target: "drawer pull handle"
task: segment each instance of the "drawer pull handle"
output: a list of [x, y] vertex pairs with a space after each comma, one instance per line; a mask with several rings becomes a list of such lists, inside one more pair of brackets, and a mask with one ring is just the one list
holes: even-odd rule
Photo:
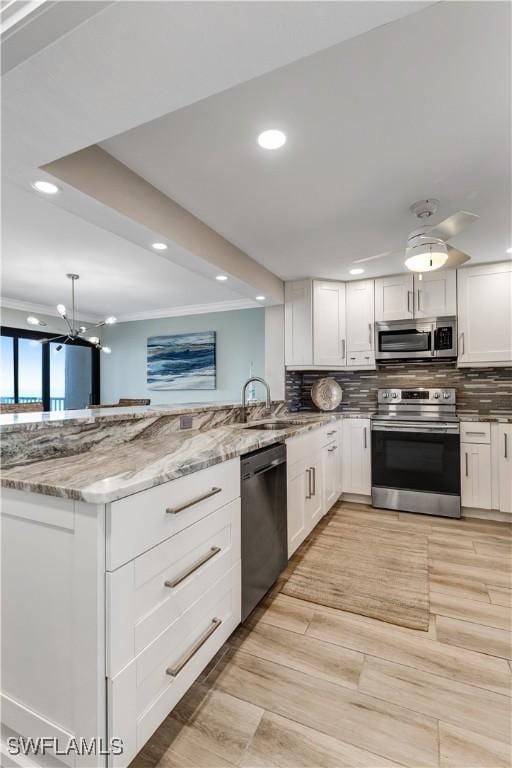
[[176, 507], [168, 507], [165, 512], [171, 514], [176, 514], [197, 504], [221, 492], [222, 490], [221, 488], [213, 487], [211, 490], [202, 495], [195, 498]]
[[467, 430], [466, 433], [466, 435], [481, 435], [485, 436], [487, 433], [484, 431], [471, 431]]
[[336, 450], [337, 450], [337, 446], [334, 446], [330, 448], [329, 447], [328, 452], [332, 452]]
[[192, 574], [221, 551], [221, 547], [214, 546], [210, 548], [209, 552], [204, 555], [199, 559], [189, 568], [174, 579], [165, 581], [165, 587], [174, 588], [184, 581]]
[[220, 626], [222, 624], [222, 620], [218, 618], [213, 618], [208, 628], [183, 655], [179, 660], [175, 666], [166, 669], [166, 674], [172, 677], [176, 677], [193, 657]]
[[328, 432], [327, 431], [327, 436], [331, 436], [335, 434], [337, 430], [332, 430]]

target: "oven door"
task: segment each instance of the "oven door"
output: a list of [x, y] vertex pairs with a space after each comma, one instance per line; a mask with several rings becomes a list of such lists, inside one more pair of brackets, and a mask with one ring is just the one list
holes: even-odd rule
[[425, 358], [432, 357], [434, 352], [433, 333], [433, 325], [429, 323], [420, 324], [396, 323], [376, 323], [376, 359], [414, 358]]
[[458, 424], [444, 424], [426, 425], [377, 423], [372, 425], [372, 486], [428, 493], [460, 495], [460, 441]]

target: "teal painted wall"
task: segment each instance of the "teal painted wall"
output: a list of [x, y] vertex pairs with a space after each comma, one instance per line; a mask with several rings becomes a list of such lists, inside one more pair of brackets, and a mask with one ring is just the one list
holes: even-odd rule
[[[101, 357], [101, 403], [117, 402], [120, 397], [151, 398], [152, 404], [168, 403], [240, 401], [241, 386], [248, 377], [252, 360], [254, 375], [264, 376], [265, 321], [264, 308], [221, 312], [189, 316], [120, 323], [107, 329], [102, 329], [102, 342], [112, 347], [112, 355]], [[216, 330], [217, 338], [217, 388], [213, 390], [151, 390], [146, 387], [146, 345], [148, 336], [201, 331]]]

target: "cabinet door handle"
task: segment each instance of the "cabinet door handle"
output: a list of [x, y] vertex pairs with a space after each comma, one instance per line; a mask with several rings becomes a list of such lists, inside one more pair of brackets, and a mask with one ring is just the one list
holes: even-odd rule
[[343, 359], [345, 358], [345, 354], [346, 344], [344, 337], [342, 340], [341, 338], [342, 347], [342, 351], [341, 358]]
[[420, 302], [420, 289], [418, 289], [417, 292], [417, 307], [418, 311], [421, 311]]
[[461, 332], [460, 336], [462, 349], [461, 354], [463, 357], [465, 353], [465, 333], [463, 332]]
[[165, 512], [171, 514], [176, 514], [197, 504], [221, 492], [222, 488], [213, 487], [211, 490], [189, 501], [175, 507], [168, 507]]
[[311, 472], [310, 468], [307, 468], [306, 471], [308, 478], [308, 487], [307, 491], [306, 500], [308, 500], [312, 497], [311, 482]]
[[210, 625], [208, 628], [181, 657], [175, 666], [166, 669], [166, 674], [172, 677], [176, 677], [186, 665], [200, 649], [217, 629], [221, 626], [222, 620], [215, 617], [211, 621]]
[[315, 467], [311, 467], [312, 476], [313, 482], [312, 496], [316, 496], [316, 469]]
[[372, 327], [372, 323], [370, 323], [368, 324], [369, 334], [369, 344], [370, 350], [372, 347], [373, 340]]
[[465, 476], [467, 477], [469, 476], [468, 461], [468, 454], [469, 453], [465, 452]]
[[337, 446], [334, 446], [330, 448], [329, 447], [328, 452], [332, 452], [336, 450], [337, 450]]
[[[409, 313], [413, 314], [414, 308], [414, 294], [412, 291], [408, 291], [407, 294], [407, 308]], [[410, 304], [411, 304], [410, 300], [411, 298], [411, 294], [413, 298], [413, 309], [411, 310]]]
[[172, 580], [165, 580], [165, 587], [174, 588], [180, 584], [222, 550], [220, 547], [214, 546], [210, 548], [209, 552], [204, 555], [195, 562], [192, 566]]
[[508, 457], [508, 437], [507, 433], [504, 433], [504, 458], [507, 459]]
[[332, 430], [328, 432], [327, 431], [327, 436], [331, 436], [335, 434], [336, 434], [336, 430]]
[[367, 449], [367, 427], [364, 427], [363, 431], [364, 437], [364, 449]]

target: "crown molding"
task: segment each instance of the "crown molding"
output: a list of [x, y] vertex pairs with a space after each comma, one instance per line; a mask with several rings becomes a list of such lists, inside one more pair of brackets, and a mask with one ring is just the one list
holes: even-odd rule
[[245, 309], [260, 308], [263, 306], [251, 299], [236, 299], [222, 302], [215, 302], [203, 304], [189, 305], [151, 310], [131, 314], [121, 315], [117, 317], [118, 322], [129, 322], [153, 319], [184, 316]]
[[[7, 297], [0, 297], [0, 307], [2, 308], [18, 310], [32, 314], [40, 313], [50, 317], [54, 317], [56, 321], [61, 319], [56, 310], [55, 306], [34, 303]], [[81, 321], [94, 323], [99, 322], [104, 318], [100, 315], [79, 312], [77, 319]]]

